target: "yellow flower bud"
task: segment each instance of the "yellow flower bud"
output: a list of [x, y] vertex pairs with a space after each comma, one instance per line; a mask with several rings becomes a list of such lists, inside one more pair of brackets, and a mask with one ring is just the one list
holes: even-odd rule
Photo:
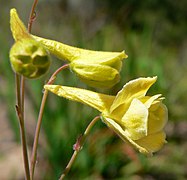
[[10, 59], [12, 67], [15, 72], [24, 76], [28, 78], [37, 78], [46, 73], [49, 68], [50, 64], [50, 60], [47, 52], [43, 46], [38, 42], [31, 38], [26, 38], [18, 41], [13, 45], [10, 51]]
[[42, 43], [50, 52], [58, 57], [58, 58], [66, 60], [70, 62], [70, 66], [73, 72], [75, 72], [78, 77], [84, 82], [90, 86], [95, 87], [106, 88], [110, 88], [120, 81], [120, 72], [122, 64], [122, 60], [127, 57], [127, 56], [124, 51], [120, 52], [108, 52], [98, 51], [88, 50], [70, 46], [59, 42], [39, 37], [33, 36], [36, 40]]

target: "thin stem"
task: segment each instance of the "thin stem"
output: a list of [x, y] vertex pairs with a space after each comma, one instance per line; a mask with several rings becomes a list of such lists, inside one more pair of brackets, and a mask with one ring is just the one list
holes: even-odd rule
[[[34, 140], [32, 152], [31, 158], [31, 162], [29, 163], [31, 163], [30, 167], [32, 168], [30, 168], [31, 180], [32, 180], [34, 176], [35, 164], [36, 164], [37, 150], [39, 137], [41, 126], [43, 114], [46, 101], [48, 94], [48, 90], [44, 90], [44, 91], [41, 104], [39, 114], [37, 123], [36, 127]], [[47, 84], [52, 84], [54, 81], [58, 73], [62, 71], [62, 70], [67, 68], [68, 66], [69, 68], [69, 64], [66, 64], [62, 66], [53, 73]]]
[[[25, 79], [24, 77], [19, 75], [16, 72], [16, 99], [17, 97], [16, 111], [19, 121], [20, 132], [21, 136], [21, 140], [23, 153], [24, 165], [25, 171], [25, 175], [27, 180], [30, 180], [29, 162], [28, 158], [27, 147], [25, 131], [24, 114], [24, 108], [25, 90]], [[37, 0], [35, 0], [32, 7], [31, 11], [28, 26], [28, 30], [30, 34], [31, 31], [32, 24], [34, 17], [34, 10], [36, 6], [37, 2]]]
[[36, 15], [35, 14], [35, 9], [38, 2], [38, 0], [34, 0], [31, 10], [29, 18], [28, 27], [28, 32], [31, 33], [32, 25]]
[[[29, 162], [28, 158], [27, 147], [25, 131], [24, 114], [24, 109], [25, 91], [25, 79], [24, 77], [17, 74], [16, 75], [16, 92], [17, 100], [16, 111], [18, 116], [20, 129], [21, 139], [23, 154], [24, 163], [25, 171], [25, 175], [27, 180], [30, 180]], [[33, 17], [35, 6], [36, 8], [37, 0], [35, 0], [32, 7], [31, 11], [28, 26], [28, 30], [30, 34], [31, 30], [31, 29], [34, 16]], [[20, 81], [21, 79], [21, 83]]]
[[16, 86], [16, 92], [17, 102], [17, 106], [20, 107], [21, 105], [21, 101], [20, 88], [20, 74], [19, 76], [16, 72], [15, 74], [15, 78]]
[[38, 143], [40, 130], [41, 128], [42, 119], [45, 105], [48, 94], [48, 92], [49, 91], [45, 90], [44, 91], [41, 104], [39, 114], [36, 128], [35, 132], [35, 136], [34, 140], [32, 153], [31, 158], [31, 162], [30, 160], [31, 166], [30, 164], [31, 170], [30, 168], [31, 180], [32, 180], [34, 176], [35, 164], [36, 164], [37, 150]]
[[25, 171], [25, 175], [27, 180], [30, 180], [29, 163], [28, 158], [27, 147], [25, 133], [24, 120], [23, 109], [22, 109], [24, 102], [23, 104], [22, 99], [25, 97], [20, 94], [24, 91], [21, 92], [20, 85], [21, 87], [20, 80], [20, 75], [16, 74], [16, 93], [17, 101], [16, 110], [19, 121], [20, 130], [21, 138], [22, 147], [23, 153], [24, 165]]
[[64, 171], [62, 175], [60, 176], [59, 180], [63, 180], [70, 170], [73, 164], [76, 159], [77, 156], [79, 152], [82, 148], [89, 133], [91, 129], [94, 125], [100, 118], [100, 116], [96, 116], [90, 123], [87, 127], [83, 135], [84, 136], [79, 137], [77, 140], [76, 144], [74, 146], [74, 152]]
[[21, 90], [21, 107], [22, 117], [24, 121], [24, 104], [25, 90], [25, 80], [24, 76], [21, 76], [21, 86], [20, 84]]
[[55, 71], [52, 75], [47, 83], [49, 85], [53, 83], [56, 78], [57, 74], [63, 70], [64, 69], [68, 68], [69, 66], [69, 64], [66, 64], [62, 66]]

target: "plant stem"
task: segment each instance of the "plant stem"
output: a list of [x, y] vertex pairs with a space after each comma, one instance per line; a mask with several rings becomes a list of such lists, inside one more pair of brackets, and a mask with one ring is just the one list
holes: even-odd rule
[[24, 104], [25, 90], [25, 80], [24, 76], [21, 76], [21, 86], [20, 84], [21, 90], [21, 110], [23, 121], [24, 119]]
[[96, 116], [90, 123], [87, 127], [83, 135], [84, 136], [79, 137], [77, 140], [76, 144], [74, 146], [74, 152], [64, 171], [64, 173], [60, 176], [59, 180], [63, 180], [70, 170], [79, 152], [82, 148], [89, 133], [91, 129], [94, 125], [100, 118], [100, 116]]
[[[24, 77], [19, 75], [16, 73], [16, 92], [17, 101], [16, 110], [19, 121], [20, 132], [21, 136], [21, 140], [23, 153], [24, 165], [25, 171], [25, 175], [27, 180], [30, 180], [29, 162], [28, 158], [27, 147], [25, 131], [24, 114], [24, 108], [25, 90], [25, 79]], [[33, 19], [34, 10], [36, 6], [37, 2], [37, 0], [35, 0], [32, 7], [31, 11], [28, 26], [28, 30], [30, 34], [31, 30]], [[20, 81], [21, 79], [21, 83]]]
[[31, 158], [31, 162], [30, 160], [31, 166], [30, 164], [31, 170], [30, 168], [31, 180], [32, 180], [34, 176], [34, 171], [36, 162], [37, 150], [39, 135], [41, 127], [42, 118], [45, 105], [48, 94], [48, 91], [45, 90], [43, 94], [42, 100], [39, 113], [37, 124], [35, 132], [35, 135], [34, 140], [32, 153]]
[[[34, 140], [32, 152], [31, 158], [31, 162], [29, 163], [31, 163], [30, 167], [32, 168], [30, 168], [31, 180], [32, 180], [34, 176], [35, 164], [36, 164], [37, 150], [39, 137], [41, 126], [43, 114], [46, 101], [48, 94], [48, 90], [44, 90], [44, 91], [41, 104], [36, 127]], [[49, 80], [47, 84], [52, 84], [54, 81], [58, 73], [62, 71], [64, 69], [68, 68], [69, 66], [69, 64], [66, 64], [62, 66], [53, 73]]]
[[28, 25], [28, 32], [31, 33], [32, 25], [36, 15], [35, 14], [35, 9], [38, 2], [38, 0], [34, 0], [30, 13]]
[[52, 75], [47, 83], [47, 85], [49, 85], [53, 83], [56, 78], [57, 74], [63, 70], [69, 67], [69, 64], [66, 64], [62, 66], [55, 71]]
[[[30, 180], [29, 163], [28, 158], [27, 147], [25, 134], [24, 119], [24, 109], [23, 111], [24, 103], [24, 86], [23, 77], [21, 77], [22, 82], [20, 85], [20, 75], [16, 74], [16, 93], [17, 101], [16, 110], [19, 121], [20, 130], [21, 138], [22, 147], [23, 153], [24, 165], [25, 171], [25, 175], [27, 180]], [[21, 85], [21, 89], [20, 87]]]
[[21, 100], [20, 89], [20, 74], [19, 76], [16, 72], [15, 74], [15, 78], [16, 86], [16, 94], [17, 100], [16, 98], [17, 102], [17, 106], [19, 106], [20, 108], [21, 104]]

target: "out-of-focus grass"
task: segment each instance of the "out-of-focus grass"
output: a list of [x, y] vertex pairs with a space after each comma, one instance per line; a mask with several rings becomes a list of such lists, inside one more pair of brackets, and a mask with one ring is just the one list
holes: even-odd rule
[[[167, 33], [164, 42], [163, 35], [158, 37], [158, 33], [152, 23], [156, 18], [151, 13], [149, 18], [144, 15], [141, 20], [146, 19], [145, 24], [142, 25], [141, 30], [131, 27], [124, 29], [117, 25], [121, 19], [117, 19], [118, 23], [114, 19], [110, 19], [103, 6], [91, 9], [88, 16], [81, 14], [81, 10], [60, 1], [44, 1], [39, 1], [37, 12], [37, 18], [33, 25], [33, 33], [46, 37], [58, 40], [76, 46], [97, 50], [120, 51], [125, 49], [129, 57], [123, 63], [124, 65], [121, 74], [121, 82], [111, 90], [104, 92], [114, 94], [129, 80], [142, 76], [158, 76], [157, 83], [150, 89], [149, 94], [162, 93], [166, 98], [165, 102], [169, 110], [168, 141], [163, 150], [158, 153], [152, 158], [148, 158], [135, 152], [132, 148], [126, 145], [101, 122], [98, 122], [92, 131], [83, 149], [80, 153], [67, 179], [109, 179], [113, 178], [118, 179], [184, 179], [187, 175], [185, 168], [187, 164], [185, 153], [187, 149], [187, 145], [179, 131], [181, 129], [174, 129], [174, 124], [187, 121], [186, 103], [187, 99], [187, 78], [186, 43], [187, 37], [182, 38], [181, 43], [177, 42], [168, 43]], [[85, 129], [88, 124], [98, 113], [98, 112], [86, 106], [57, 97], [50, 93], [48, 99], [45, 109], [42, 128], [46, 141], [46, 145], [39, 148], [39, 162], [36, 168], [40, 168], [42, 163], [46, 164], [45, 171], [41, 172], [38, 177], [45, 179], [56, 179], [60, 176], [72, 153], [72, 147], [78, 137]], [[31, 2], [17, 1], [11, 2], [6, 1], [6, 4], [2, 4], [0, 8], [1, 13], [0, 40], [0, 76], [1, 88], [0, 92], [1, 100], [6, 103], [8, 111], [8, 119], [15, 134], [15, 139], [19, 140], [19, 131], [16, 116], [14, 111], [15, 99], [14, 76], [9, 64], [8, 53], [9, 49], [13, 41], [9, 29], [8, 16], [9, 18], [9, 10], [12, 6], [16, 7], [25, 23], [29, 12], [22, 11], [23, 7], [29, 11]], [[27, 88], [26, 93], [32, 108], [36, 111], [34, 115], [36, 119], [42, 95], [43, 85], [53, 71], [64, 63], [51, 56], [52, 60], [52, 66], [48, 74], [41, 79], [27, 81]], [[77, 79], [72, 72], [65, 70], [57, 78], [56, 83], [70, 86], [87, 87]], [[29, 136], [29, 146], [34, 139]], [[26, 117], [26, 121], [29, 121], [30, 117]], [[164, 18], [165, 23], [167, 24], [167, 18]], [[179, 36], [177, 32], [172, 33]], [[187, 25], [183, 24], [182, 29]], [[1, 17], [6, 17], [3, 21]], [[163, 41], [159, 39], [161, 36]]]

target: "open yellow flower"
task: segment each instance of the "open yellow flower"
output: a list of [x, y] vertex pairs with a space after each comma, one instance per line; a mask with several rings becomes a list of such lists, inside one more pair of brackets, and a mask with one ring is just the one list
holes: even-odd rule
[[163, 129], [168, 119], [167, 114], [167, 108], [162, 102], [163, 99], [160, 94], [152, 96], [146, 96], [146, 93], [152, 84], [156, 81], [156, 77], [151, 78], [150, 77], [146, 78], [139, 78], [128, 82], [116, 96], [112, 96], [104, 94], [94, 92], [87, 90], [76, 88], [57, 85], [45, 85], [44, 88], [60, 96], [71, 100], [80, 102], [88, 105], [100, 111], [102, 114], [101, 116], [104, 123], [114, 131], [125, 141], [129, 143], [139, 150], [142, 153], [147, 154], [151, 154], [159, 150], [163, 145], [166, 142], [165, 139], [166, 136]]

